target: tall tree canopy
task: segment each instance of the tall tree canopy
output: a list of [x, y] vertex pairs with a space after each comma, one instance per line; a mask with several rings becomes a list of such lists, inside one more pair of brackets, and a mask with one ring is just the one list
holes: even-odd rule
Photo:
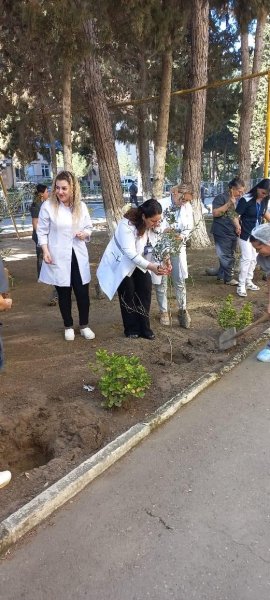
[[[136, 144], [145, 197], [151, 194], [151, 175], [154, 183], [154, 195], [162, 196], [165, 168], [165, 159], [167, 153], [167, 170], [175, 179], [182, 172], [184, 181], [192, 180], [195, 189], [197, 221], [201, 218], [199, 194], [202, 167], [204, 177], [229, 177], [238, 171], [236, 145], [231, 126], [236, 114], [240, 114], [240, 129], [238, 143], [240, 172], [250, 173], [248, 158], [250, 143], [257, 153], [252, 150], [252, 166], [258, 169], [262, 161], [262, 150], [258, 148], [258, 139], [263, 137], [261, 132], [255, 135], [256, 123], [251, 126], [256, 97], [256, 83], [244, 84], [241, 99], [241, 85], [235, 85], [171, 98], [171, 91], [232, 77], [253, 68], [259, 69], [262, 52], [262, 35], [265, 26], [267, 1], [255, 0], [247, 4], [242, 0], [216, 0], [209, 5], [207, 0], [101, 0], [98, 4], [92, 0], [1, 0], [2, 18], [0, 30], [1, 80], [0, 117], [2, 151], [11, 154], [16, 153], [23, 163], [32, 160], [38, 151], [50, 156], [56, 172], [56, 141], [62, 145], [65, 166], [71, 168], [72, 152], [77, 151], [91, 160], [94, 150], [98, 158], [105, 208], [111, 231], [121, 214], [123, 203], [119, 169], [114, 143], [116, 139]], [[197, 232], [197, 243], [201, 245], [207, 237], [202, 225]], [[255, 35], [257, 30], [257, 44], [247, 46], [247, 33]], [[150, 147], [154, 147], [154, 165], [150, 161]], [[261, 81], [258, 86], [260, 98], [263, 86]]]

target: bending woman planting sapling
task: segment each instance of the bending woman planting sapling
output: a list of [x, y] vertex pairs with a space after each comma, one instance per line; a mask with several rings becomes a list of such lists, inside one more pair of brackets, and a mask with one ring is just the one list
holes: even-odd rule
[[162, 207], [156, 199], [149, 199], [137, 208], [131, 208], [119, 222], [115, 232], [104, 253], [97, 271], [97, 276], [101, 288], [111, 301], [117, 290], [118, 294], [125, 336], [129, 338], [144, 338], [152, 340], [156, 337], [150, 326], [149, 311], [150, 313], [152, 282], [150, 272], [160, 275], [167, 274], [169, 269], [151, 260], [152, 250], [157, 242], [158, 235], [155, 231], [161, 222]]

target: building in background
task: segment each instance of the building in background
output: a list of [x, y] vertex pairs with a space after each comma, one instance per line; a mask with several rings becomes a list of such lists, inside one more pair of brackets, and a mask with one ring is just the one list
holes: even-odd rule
[[0, 160], [2, 164], [2, 174], [4, 183], [7, 189], [18, 187], [20, 187], [23, 182], [28, 182], [39, 183], [52, 178], [52, 172], [50, 164], [41, 154], [37, 154], [37, 159], [25, 166], [21, 165], [16, 157], [10, 158], [1, 157]]
[[[41, 183], [50, 180], [53, 176], [50, 162], [42, 156], [39, 152], [35, 161], [23, 166], [15, 156], [11, 158], [0, 157], [0, 161], [4, 162], [6, 166], [2, 171], [4, 182], [7, 189], [18, 187], [22, 187], [23, 182]], [[121, 176], [121, 180], [128, 178], [136, 179], [140, 185], [140, 179], [137, 149], [135, 144], [124, 143], [117, 141], [115, 143]], [[91, 191], [100, 187], [100, 178], [98, 164], [94, 152], [87, 175], [82, 177]], [[153, 146], [151, 143], [150, 148], [150, 160], [151, 170], [153, 167]], [[64, 167], [59, 166], [59, 170]]]
[[51, 165], [42, 155], [38, 153], [37, 155], [37, 159], [25, 167], [25, 172], [26, 180], [36, 183], [40, 183], [45, 180], [52, 179], [53, 174], [52, 173]]

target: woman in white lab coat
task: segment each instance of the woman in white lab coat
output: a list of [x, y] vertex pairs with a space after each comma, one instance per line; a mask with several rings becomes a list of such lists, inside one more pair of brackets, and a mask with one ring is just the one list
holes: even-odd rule
[[71, 294], [73, 288], [76, 299], [79, 313], [80, 334], [86, 339], [92, 339], [96, 336], [89, 327], [88, 323], [90, 302], [89, 297], [90, 270], [88, 252], [85, 242], [89, 241], [92, 230], [92, 224], [87, 207], [80, 199], [80, 186], [75, 176], [69, 170], [58, 173], [54, 182], [50, 199], [43, 203], [39, 215], [37, 230], [38, 240], [43, 252], [43, 261], [40, 274], [39, 281], [50, 285], [54, 285], [58, 294], [59, 306], [65, 328], [65, 340], [70, 341], [74, 340], [75, 335], [71, 310]]
[[157, 263], [151, 261], [151, 252], [157, 241], [158, 237], [154, 230], [159, 226], [161, 220], [162, 206], [154, 198], [146, 201], [137, 208], [131, 208], [120, 221], [113, 237], [107, 246], [97, 270], [97, 276], [101, 288], [111, 300], [117, 290], [118, 294], [125, 336], [129, 338], [144, 338], [152, 340], [156, 337], [150, 327], [149, 312], [150, 312], [152, 283], [149, 271], [159, 275], [167, 274], [168, 270]]

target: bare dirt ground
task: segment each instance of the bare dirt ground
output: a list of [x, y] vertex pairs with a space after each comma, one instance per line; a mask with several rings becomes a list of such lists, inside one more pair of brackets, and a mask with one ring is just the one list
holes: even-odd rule
[[[93, 279], [90, 288], [91, 307], [90, 312], [90, 325], [97, 335], [93, 342], [85, 340], [79, 335], [70, 343], [64, 341], [62, 323], [58, 307], [47, 306], [51, 288], [36, 282], [36, 266], [34, 246], [30, 238], [0, 241], [0, 247], [12, 247], [12, 259], [7, 265], [14, 280], [11, 294], [14, 304], [11, 312], [2, 314], [6, 367], [0, 378], [0, 470], [11, 469], [13, 476], [11, 484], [1, 491], [0, 520], [6, 517], [132, 425], [148, 416], [159, 406], [204, 374], [219, 368], [243, 346], [263, 330], [263, 325], [240, 340], [236, 348], [225, 352], [219, 352], [217, 342], [220, 331], [217, 321], [217, 316], [222, 300], [230, 293], [235, 294], [235, 289], [204, 275], [205, 266], [216, 264], [214, 249], [188, 250], [190, 278], [188, 284], [188, 305], [192, 319], [191, 330], [179, 329], [175, 299], [171, 300], [173, 319], [173, 328], [162, 328], [157, 318], [157, 304], [153, 294], [151, 318], [156, 337], [154, 341], [124, 339], [117, 297], [111, 303], [106, 299], [97, 299], [95, 291], [95, 270], [108, 238], [106, 231], [97, 231], [93, 235], [89, 248]], [[102, 397], [97, 387], [97, 376], [89, 369], [89, 362], [95, 361], [95, 352], [101, 348], [127, 355], [137, 354], [152, 376], [152, 384], [143, 399], [128, 401], [122, 409], [106, 410], [102, 405]], [[261, 273], [257, 270], [255, 279], [261, 287], [260, 292], [248, 294], [254, 305], [254, 317], [259, 316], [266, 304], [266, 284], [261, 279]], [[92, 393], [83, 389], [85, 383], [96, 387]], [[75, 301], [73, 305], [74, 321], [77, 326], [77, 309]], [[241, 306], [244, 300], [236, 297], [236, 306]], [[173, 361], [170, 355], [172, 343]]]

